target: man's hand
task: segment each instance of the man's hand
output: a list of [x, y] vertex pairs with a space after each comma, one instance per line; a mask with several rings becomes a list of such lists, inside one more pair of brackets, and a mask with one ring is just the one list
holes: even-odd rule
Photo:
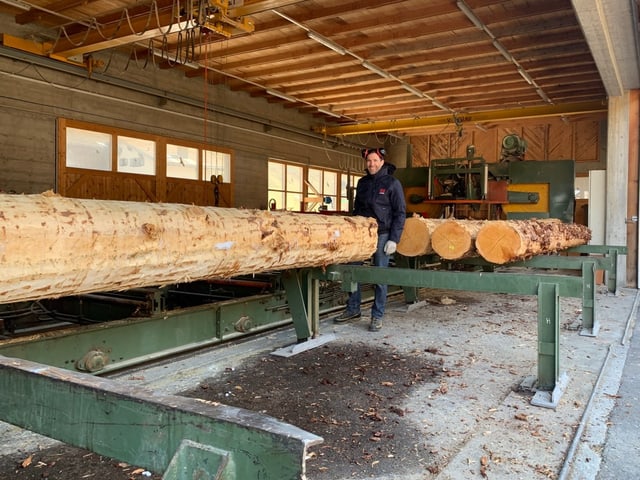
[[389, 240], [385, 243], [384, 249], [384, 253], [388, 256], [389, 256], [396, 252], [397, 246], [396, 242]]

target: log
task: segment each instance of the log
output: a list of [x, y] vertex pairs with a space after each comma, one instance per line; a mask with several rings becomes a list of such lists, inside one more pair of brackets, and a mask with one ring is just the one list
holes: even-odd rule
[[433, 251], [443, 258], [449, 260], [454, 260], [469, 256], [476, 254], [475, 249], [475, 240], [480, 228], [484, 225], [485, 221], [481, 220], [460, 220], [452, 219], [437, 226], [431, 236], [431, 244]]
[[573, 223], [563, 223], [558, 220], [535, 220], [511, 220], [486, 222], [477, 235], [475, 244], [478, 252], [484, 259], [492, 263], [501, 264], [528, 258], [536, 255], [554, 253], [575, 246], [587, 244], [591, 237], [591, 232], [586, 226]]
[[194, 206], [177, 204], [74, 199], [47, 193], [40, 195], [18, 195], [0, 194], [0, 304], [100, 291], [123, 290], [130, 288], [170, 284], [305, 267], [316, 267], [365, 260], [375, 252], [377, 243], [377, 223], [369, 218]]
[[404, 256], [411, 257], [428, 254], [433, 252], [431, 245], [431, 235], [435, 228], [446, 220], [444, 219], [438, 219], [424, 218], [418, 214], [406, 219], [402, 235], [397, 246], [397, 252]]

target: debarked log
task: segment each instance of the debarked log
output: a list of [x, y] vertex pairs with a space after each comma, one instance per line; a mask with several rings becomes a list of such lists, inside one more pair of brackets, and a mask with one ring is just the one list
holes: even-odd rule
[[576, 246], [588, 243], [591, 238], [591, 233], [587, 226], [573, 223], [563, 223], [558, 220], [538, 220], [525, 220], [487, 221], [478, 232], [475, 243], [477, 252], [486, 260], [492, 263], [501, 264], [529, 258], [536, 255], [554, 253]]
[[413, 257], [433, 253], [431, 242], [431, 236], [436, 227], [446, 221], [446, 219], [440, 219], [424, 218], [418, 215], [415, 215], [406, 219], [403, 231], [399, 242], [397, 246], [397, 252], [408, 257]]
[[461, 220], [451, 219], [438, 225], [432, 233], [431, 238], [431, 244], [433, 251], [441, 257], [448, 260], [453, 260], [460, 259], [467, 256], [475, 255], [475, 240], [479, 231], [486, 222], [482, 220]]
[[244, 209], [233, 209], [176, 204], [74, 199], [47, 193], [39, 195], [18, 195], [0, 194], [0, 303], [58, 297], [75, 294], [169, 284], [297, 268], [314, 267], [365, 260], [375, 252], [377, 243], [377, 226], [375, 220], [362, 217], [337, 216]]

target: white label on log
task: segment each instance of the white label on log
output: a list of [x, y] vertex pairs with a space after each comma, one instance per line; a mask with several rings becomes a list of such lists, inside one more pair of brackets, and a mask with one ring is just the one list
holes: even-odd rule
[[216, 244], [215, 247], [218, 250], [228, 250], [232, 247], [234, 242], [230, 241], [226, 241], [228, 242], [224, 242]]

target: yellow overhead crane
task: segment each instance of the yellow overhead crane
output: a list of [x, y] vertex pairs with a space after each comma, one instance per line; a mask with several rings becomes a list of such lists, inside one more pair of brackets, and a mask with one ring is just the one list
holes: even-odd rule
[[323, 125], [312, 128], [314, 131], [325, 135], [342, 136], [383, 132], [410, 131], [432, 126], [440, 126], [453, 125], [457, 121], [471, 124], [492, 121], [499, 121], [563, 115], [580, 115], [592, 113], [607, 112], [607, 104], [605, 98], [601, 101], [579, 102], [575, 103], [527, 107], [457, 114], [451, 114], [419, 118], [411, 118], [383, 121], [357, 123], [353, 124], [332, 126], [328, 125]]

